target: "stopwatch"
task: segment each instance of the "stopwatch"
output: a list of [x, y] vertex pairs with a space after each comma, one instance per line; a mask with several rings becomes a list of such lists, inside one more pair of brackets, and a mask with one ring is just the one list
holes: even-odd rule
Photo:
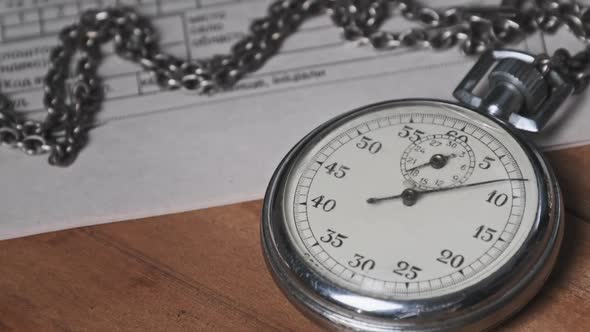
[[[421, 331], [446, 330], [482, 330], [495, 326], [524, 306], [539, 290], [553, 267], [560, 245], [563, 229], [562, 202], [556, 178], [542, 155], [519, 130], [538, 131], [572, 90], [556, 72], [539, 70], [532, 55], [514, 51], [498, 50], [483, 55], [454, 92], [460, 102], [425, 99], [394, 100], [366, 106], [332, 119], [309, 134], [289, 152], [276, 171], [268, 188], [263, 208], [262, 239], [265, 256], [276, 282], [298, 307], [322, 324], [335, 328], [376, 331], [400, 330]], [[485, 75], [489, 80], [482, 97], [473, 92]]]

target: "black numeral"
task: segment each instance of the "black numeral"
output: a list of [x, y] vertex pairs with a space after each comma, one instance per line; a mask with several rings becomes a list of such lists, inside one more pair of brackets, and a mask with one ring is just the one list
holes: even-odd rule
[[486, 226], [482, 225], [478, 227], [477, 226], [475, 235], [473, 237], [477, 239], [483, 240], [485, 242], [490, 242], [494, 238], [494, 234], [498, 231], [489, 227], [484, 227]]
[[327, 169], [327, 174], [332, 175], [337, 178], [342, 178], [346, 176], [347, 175], [347, 171], [351, 169], [348, 166], [340, 165], [339, 164], [335, 162], [323, 168]]
[[439, 141], [435, 140], [431, 140], [429, 144], [430, 146], [437, 147], [443, 145], [443, 143]]
[[495, 190], [488, 194], [488, 198], [486, 202], [492, 203], [498, 207], [505, 205], [508, 200], [508, 195], [506, 194], [500, 194]]
[[355, 254], [353, 260], [348, 261], [348, 265], [353, 268], [360, 268], [362, 271], [375, 269], [374, 268], [376, 264], [375, 261], [371, 259], [367, 259], [363, 256], [358, 254]]
[[382, 143], [378, 141], [374, 141], [373, 139], [366, 136], [361, 137], [361, 141], [356, 144], [357, 147], [362, 150], [368, 150], [370, 153], [375, 154], [379, 152], [382, 148]]
[[416, 145], [413, 149], [414, 151], [424, 154], [426, 152], [425, 148], [419, 145]]
[[393, 270], [394, 273], [398, 275], [402, 276], [409, 280], [413, 280], [414, 279], [418, 276], [418, 272], [422, 271], [422, 269], [418, 267], [410, 265], [408, 262], [404, 261], [400, 261], [396, 264], [398, 268]]
[[416, 164], [417, 160], [416, 158], [408, 156], [406, 160], [406, 165], [408, 166], [412, 166]]
[[315, 208], [321, 207], [325, 212], [329, 212], [333, 210], [336, 206], [336, 201], [332, 199], [329, 199], [324, 201], [325, 197], [324, 195], [321, 195], [312, 200], [313, 204], [311, 205]]
[[336, 248], [341, 247], [343, 244], [343, 240], [349, 238], [346, 236], [341, 234], [334, 231], [330, 229], [327, 229], [327, 234], [321, 237], [320, 238], [321, 241], [325, 243], [329, 243], [331, 245]]
[[480, 162], [478, 166], [482, 169], [489, 169], [491, 165], [491, 162], [495, 161], [495, 159], [491, 157], [487, 156], [482, 160], [484, 161]]
[[448, 132], [447, 131], [446, 135], [453, 137], [466, 143], [468, 142], [468, 137], [465, 135], [458, 135], [460, 134], [456, 131], [452, 130]]
[[442, 263], [450, 265], [454, 268], [459, 268], [464, 262], [464, 256], [460, 255], [456, 255], [450, 250], [446, 249], [441, 251], [440, 255], [442, 256], [436, 259], [440, 262]]
[[425, 132], [415, 129], [409, 126], [405, 126], [398, 132], [398, 136], [402, 138], [407, 138], [411, 141], [414, 142], [420, 140], [422, 136], [420, 136], [425, 134]]

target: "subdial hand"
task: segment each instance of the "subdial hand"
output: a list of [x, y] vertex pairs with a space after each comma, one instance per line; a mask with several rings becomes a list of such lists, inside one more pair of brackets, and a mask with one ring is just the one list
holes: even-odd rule
[[411, 172], [416, 169], [420, 169], [426, 167], [426, 166], [430, 166], [436, 169], [440, 169], [444, 167], [447, 163], [449, 159], [456, 157], [456, 154], [445, 155], [441, 154], [436, 154], [432, 156], [428, 162], [411, 168], [406, 171]]
[[411, 206], [415, 204], [420, 196], [432, 193], [449, 191], [482, 185], [500, 182], [511, 181], [527, 181], [529, 179], [517, 178], [515, 179], [499, 179], [480, 182], [440, 188], [428, 190], [422, 190], [422, 191], [410, 188], [405, 189], [401, 194], [391, 196], [379, 197], [375, 197], [367, 199], [367, 203], [372, 204], [380, 203], [384, 201], [393, 200], [401, 198], [404, 205]]

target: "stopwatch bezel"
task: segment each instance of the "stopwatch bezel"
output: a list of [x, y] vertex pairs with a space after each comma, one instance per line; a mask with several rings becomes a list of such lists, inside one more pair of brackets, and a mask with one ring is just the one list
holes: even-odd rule
[[[275, 280], [291, 300], [306, 313], [311, 313], [313, 318], [322, 317], [321, 323], [328, 323], [328, 326], [373, 331], [400, 330], [430, 331], [435, 330], [484, 329], [497, 324], [521, 308], [537, 293], [552, 269], [560, 246], [563, 230], [562, 201], [557, 181], [547, 162], [537, 148], [507, 124], [462, 104], [436, 99], [402, 99], [386, 101], [362, 107], [331, 119], [314, 130], [300, 141], [285, 157], [273, 175], [265, 196], [262, 215], [261, 236], [265, 259]], [[334, 129], [353, 118], [390, 107], [414, 106], [418, 103], [468, 110], [492, 120], [516, 140], [530, 161], [538, 180], [539, 204], [532, 230], [520, 248], [508, 262], [485, 279], [474, 285], [453, 293], [438, 297], [410, 300], [386, 300], [360, 294], [330, 282], [313, 270], [297, 252], [294, 244], [290, 242], [282, 205], [287, 178], [298, 157], [307, 147], [316, 143]], [[378, 301], [380, 309], [368, 311], [357, 303]]]

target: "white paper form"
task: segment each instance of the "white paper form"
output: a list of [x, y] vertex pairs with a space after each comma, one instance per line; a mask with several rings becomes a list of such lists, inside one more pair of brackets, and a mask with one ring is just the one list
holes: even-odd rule
[[[108, 54], [100, 72], [104, 78], [107, 100], [98, 116], [99, 126], [90, 133], [91, 140], [72, 167], [63, 169], [48, 166], [44, 158], [32, 158], [8, 149], [0, 149], [0, 240], [55, 230], [189, 210], [247, 200], [261, 198], [274, 169], [286, 152], [304, 135], [323, 122], [347, 110], [387, 99], [419, 97], [452, 99], [450, 93], [475, 60], [465, 58], [455, 49], [443, 52], [404, 49], [382, 52], [374, 51], [369, 47], [343, 41], [328, 17], [319, 17], [308, 22], [286, 42], [281, 52], [258, 72], [247, 77], [231, 91], [208, 97], [161, 91], [151, 76], [134, 65]], [[264, 15], [269, 0], [151, 0], [133, 1], [83, 0], [79, 1], [31, 0], [14, 1], [0, 0], [0, 91], [10, 96], [18, 110], [36, 116], [43, 115], [41, 83], [47, 64], [48, 53], [55, 44], [57, 31], [67, 24], [74, 22], [84, 9], [114, 5], [132, 5], [151, 17], [159, 30], [165, 51], [187, 57], [198, 58], [228, 51], [230, 46], [243, 35], [251, 19]], [[547, 148], [584, 144], [590, 141], [590, 112], [586, 112], [590, 102], [582, 96], [566, 111], [558, 126], [552, 126], [539, 143]], [[522, 46], [535, 52], [554, 47], [555, 41], [536, 36]], [[578, 50], [582, 46], [565, 32], [557, 41]], [[398, 31], [401, 20], [394, 20], [389, 25]], [[445, 6], [466, 1], [444, 1]], [[430, 1], [431, 4], [442, 5], [443, 1]]]

